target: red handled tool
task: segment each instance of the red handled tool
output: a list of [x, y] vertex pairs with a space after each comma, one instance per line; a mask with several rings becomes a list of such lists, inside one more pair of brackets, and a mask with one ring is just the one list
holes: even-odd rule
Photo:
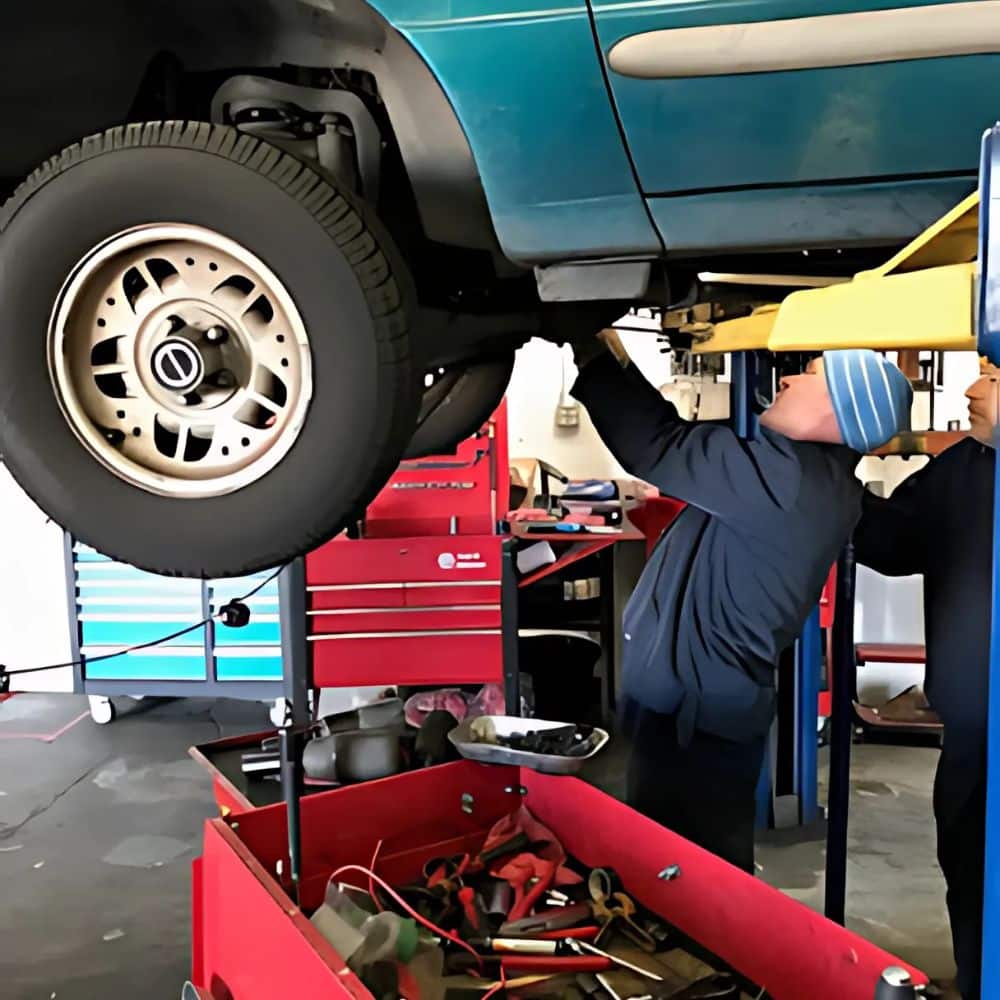
[[479, 974], [499, 977], [501, 968], [505, 975], [512, 972], [559, 975], [586, 972], [603, 972], [611, 970], [614, 966], [611, 960], [597, 956], [562, 956], [507, 954], [500, 956], [486, 956], [481, 959], [482, 969], [473, 956], [463, 953], [449, 954], [446, 963], [446, 969], [451, 974], [474, 970]]
[[467, 885], [458, 890], [457, 896], [464, 913], [465, 919], [474, 931], [482, 931], [483, 912], [477, 900], [475, 890]]
[[562, 930], [544, 931], [537, 934], [538, 939], [551, 941], [570, 940], [594, 941], [600, 933], [600, 928], [596, 926], [583, 926], [585, 927], [570, 928]]
[[556, 957], [531, 955], [505, 955], [500, 959], [501, 965], [505, 972], [513, 971], [536, 972], [548, 971], [554, 974], [609, 971], [613, 966], [612, 960], [594, 956], [580, 956]]

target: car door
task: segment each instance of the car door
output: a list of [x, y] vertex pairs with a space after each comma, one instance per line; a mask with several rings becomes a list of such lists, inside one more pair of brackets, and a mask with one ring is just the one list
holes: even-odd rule
[[[710, 250], [735, 228], [734, 246], [768, 239], [754, 230], [783, 230], [785, 243], [809, 242], [811, 237], [876, 238], [906, 222], [884, 202], [885, 191], [903, 192], [904, 208], [924, 217], [972, 188], [980, 136], [1000, 112], [1000, 3], [990, 0], [944, 2], [881, 0], [590, 0], [611, 89], [637, 173], [669, 248], [700, 241]], [[841, 212], [841, 219], [822, 218], [822, 204]], [[782, 206], [793, 206], [786, 219], [767, 215]], [[803, 204], [802, 192], [816, 193], [811, 208]]]

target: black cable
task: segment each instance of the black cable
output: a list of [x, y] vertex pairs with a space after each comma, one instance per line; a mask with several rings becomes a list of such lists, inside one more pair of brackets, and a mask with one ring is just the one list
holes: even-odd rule
[[121, 649], [115, 652], [37, 667], [11, 670], [0, 664], [0, 689], [2, 689], [6, 678], [71, 667], [98, 662], [167, 643], [201, 628], [222, 615], [226, 607], [246, 602], [279, 576], [286, 566], [281, 566], [268, 577], [243, 596], [231, 599], [217, 613], [167, 635], [142, 643]]

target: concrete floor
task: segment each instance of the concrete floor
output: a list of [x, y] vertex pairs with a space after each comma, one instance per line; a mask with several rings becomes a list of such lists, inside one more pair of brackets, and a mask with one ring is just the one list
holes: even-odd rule
[[4, 1000], [93, 1000], [141, 995], [148, 1000], [177, 1000], [189, 969], [189, 866], [199, 849], [202, 822], [217, 813], [206, 774], [186, 756], [188, 746], [236, 733], [269, 728], [266, 705], [206, 701], [120, 702], [117, 722], [99, 727], [87, 716], [52, 743], [23, 736], [53, 734], [87, 711], [86, 698], [24, 694], [0, 704], [0, 985]]
[[[936, 858], [936, 837], [930, 796], [939, 751], [925, 748], [865, 745], [852, 748], [852, 795], [848, 845], [847, 924], [850, 929], [926, 972], [933, 979], [951, 979], [955, 974], [944, 894], [945, 886]], [[824, 890], [825, 838], [789, 844], [781, 831], [765, 835], [756, 852], [759, 875], [772, 885], [816, 910], [823, 910]], [[825, 754], [821, 754], [821, 801], [825, 799]]]
[[[92, 1000], [129, 995], [138, 988], [146, 1000], [176, 1000], [187, 974], [189, 949], [189, 863], [198, 853], [202, 820], [216, 813], [207, 776], [185, 756], [188, 746], [223, 736], [268, 728], [266, 706], [224, 702], [120, 702], [120, 718], [110, 726], [97, 727], [85, 716], [86, 700], [67, 696], [20, 695], [0, 705], [0, 992], [6, 1000]], [[942, 879], [936, 866], [930, 792], [936, 752], [922, 749], [865, 746], [855, 748], [848, 899], [850, 927], [938, 978], [952, 973]], [[763, 878], [809, 905], [822, 906], [823, 842], [763, 843], [757, 852]]]

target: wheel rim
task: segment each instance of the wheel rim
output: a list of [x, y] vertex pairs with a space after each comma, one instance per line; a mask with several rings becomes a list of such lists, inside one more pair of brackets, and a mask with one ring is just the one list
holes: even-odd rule
[[130, 484], [164, 496], [195, 498], [228, 494], [260, 479], [285, 457], [301, 431], [312, 394], [311, 354], [304, 324], [284, 285], [262, 261], [232, 240], [203, 228], [187, 225], [151, 225], [122, 232], [96, 247], [77, 265], [59, 295], [49, 327], [48, 353], [50, 377], [63, 414], [78, 439], [105, 467]]

